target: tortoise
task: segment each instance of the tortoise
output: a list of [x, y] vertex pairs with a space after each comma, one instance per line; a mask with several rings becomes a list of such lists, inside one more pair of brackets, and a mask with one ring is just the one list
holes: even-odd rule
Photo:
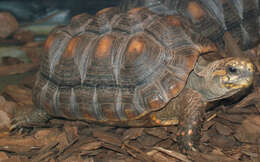
[[45, 52], [42, 56], [39, 72], [33, 90], [33, 102], [36, 108], [29, 114], [15, 119], [11, 128], [13, 130], [32, 125], [36, 123], [45, 122], [52, 118], [61, 117], [66, 119], [83, 121], [125, 127], [145, 127], [179, 125], [179, 135], [178, 140], [183, 150], [197, 150], [197, 145], [200, 129], [207, 103], [223, 99], [249, 88], [253, 80], [254, 68], [253, 64], [247, 59], [230, 57], [212, 62], [207, 62], [200, 57], [201, 53], [218, 52], [215, 44], [192, 29], [182, 16], [175, 15], [165, 16], [156, 14], [144, 8], [136, 8], [124, 13], [117, 8], [107, 8], [100, 11], [94, 16], [83, 14], [74, 17], [69, 25], [57, 28], [50, 34], [45, 44]]
[[223, 48], [225, 44], [223, 40], [223, 36], [225, 32], [230, 32], [234, 38], [238, 43], [239, 47], [244, 50], [251, 48], [255, 46], [259, 43], [260, 39], [260, 20], [259, 22], [260, 14], [260, 4], [258, 0], [211, 0], [213, 1], [207, 0], [122, 0], [120, 5], [121, 11], [126, 11], [132, 8], [139, 7], [146, 7], [150, 10], [158, 14], [170, 15], [175, 14], [181, 15], [187, 18], [192, 24], [195, 30], [211, 40], [216, 43], [218, 47]]

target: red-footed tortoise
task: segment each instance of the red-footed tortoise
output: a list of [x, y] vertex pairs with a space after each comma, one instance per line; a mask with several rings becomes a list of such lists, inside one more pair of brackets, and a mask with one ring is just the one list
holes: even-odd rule
[[26, 116], [16, 118], [11, 129], [16, 129], [39, 122], [44, 122], [54, 117], [61, 117], [69, 119], [100, 123], [119, 126], [136, 127], [165, 126], [179, 124], [179, 138], [180, 146], [186, 150], [195, 150], [203, 115], [207, 103], [229, 97], [251, 85], [253, 78], [254, 69], [252, 63], [246, 59], [238, 58], [227, 58], [208, 63], [200, 59], [199, 54], [216, 51], [215, 45], [188, 27], [184, 18], [176, 16], [160, 16], [142, 8], [133, 9], [126, 13], [121, 13], [115, 8], [109, 8], [100, 11], [93, 17], [86, 14], [79, 15], [73, 18], [71, 23], [67, 26], [56, 29], [51, 33], [46, 42], [46, 52], [43, 56], [38, 76], [33, 91], [33, 99], [36, 109]]

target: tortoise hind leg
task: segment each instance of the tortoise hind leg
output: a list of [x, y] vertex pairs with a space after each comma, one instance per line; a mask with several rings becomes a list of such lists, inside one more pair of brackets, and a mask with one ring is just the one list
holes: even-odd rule
[[14, 118], [11, 123], [10, 131], [13, 132], [17, 131], [18, 130], [23, 128], [27, 128], [36, 126], [40, 126], [44, 124], [43, 123], [47, 122], [51, 117], [47, 114], [47, 112], [41, 109], [35, 108], [37, 109], [35, 109], [29, 113], [25, 115], [21, 115]]

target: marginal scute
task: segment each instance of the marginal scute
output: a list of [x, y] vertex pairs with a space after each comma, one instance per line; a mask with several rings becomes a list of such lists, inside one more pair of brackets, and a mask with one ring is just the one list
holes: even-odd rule
[[91, 121], [95, 121], [96, 119], [88, 113], [86, 112], [80, 117], [83, 119], [87, 119]]
[[79, 21], [83, 18], [90, 17], [88, 14], [84, 13], [77, 15], [72, 17], [71, 19], [71, 23], [76, 23], [74, 22]]
[[111, 120], [111, 121], [115, 121], [117, 118], [116, 111], [115, 113], [113, 107], [114, 109], [114, 104], [101, 104], [101, 108], [105, 118]]

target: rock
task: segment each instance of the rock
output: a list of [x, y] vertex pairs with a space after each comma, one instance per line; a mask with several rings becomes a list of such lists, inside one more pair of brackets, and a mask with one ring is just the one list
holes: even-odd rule
[[15, 17], [9, 13], [7, 12], [0, 12], [0, 38], [5, 38], [12, 34], [13, 33], [18, 29], [18, 23]]

